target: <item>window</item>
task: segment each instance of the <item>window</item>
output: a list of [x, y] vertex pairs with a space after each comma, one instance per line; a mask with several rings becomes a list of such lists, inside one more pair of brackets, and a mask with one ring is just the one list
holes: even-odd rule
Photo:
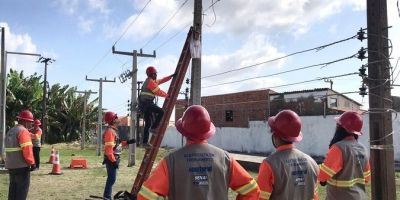
[[233, 121], [233, 111], [231, 110], [227, 110], [226, 109], [225, 114], [226, 121]]
[[337, 102], [337, 98], [330, 98], [330, 104], [329, 102], [330, 107], [337, 107], [338, 106]]

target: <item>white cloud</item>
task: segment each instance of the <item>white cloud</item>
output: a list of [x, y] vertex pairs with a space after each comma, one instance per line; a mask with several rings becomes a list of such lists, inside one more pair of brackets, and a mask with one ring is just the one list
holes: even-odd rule
[[108, 7], [107, 2], [106, 0], [88, 0], [88, 5], [90, 9], [95, 11], [99, 11], [100, 13], [107, 14], [111, 11], [110, 10]]
[[77, 0], [56, 0], [52, 2], [53, 7], [56, 7], [64, 12], [65, 12], [70, 15], [71, 15], [75, 14], [77, 10], [79, 5], [79, 1]]
[[[6, 51], [13, 52], [36, 53], [37, 53], [37, 49], [36, 45], [32, 41], [30, 35], [26, 33], [22, 34], [18, 34], [11, 32], [8, 24], [4, 22], [0, 22], [0, 26], [5, 28], [5, 43]], [[11, 68], [17, 70], [23, 70], [27, 74], [31, 74], [37, 71], [38, 64], [35, 62], [39, 59], [37, 57], [20, 55], [16, 55], [8, 54], [7, 59], [7, 66], [8, 70]]]
[[89, 19], [85, 19], [84, 17], [80, 17], [79, 20], [78, 25], [79, 29], [83, 34], [88, 33], [90, 33], [92, 30], [94, 23], [94, 21]]

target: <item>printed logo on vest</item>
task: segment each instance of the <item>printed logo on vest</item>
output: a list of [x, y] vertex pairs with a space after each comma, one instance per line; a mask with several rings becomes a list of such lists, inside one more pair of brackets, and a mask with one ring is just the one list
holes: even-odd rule
[[208, 175], [195, 175], [194, 177], [193, 184], [196, 185], [206, 185], [210, 184], [208, 182]]

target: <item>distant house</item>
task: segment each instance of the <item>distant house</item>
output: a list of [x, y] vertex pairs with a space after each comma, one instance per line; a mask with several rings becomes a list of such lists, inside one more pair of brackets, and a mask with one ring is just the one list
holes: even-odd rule
[[[216, 127], [248, 127], [250, 121], [264, 121], [269, 114], [269, 105], [268, 96], [270, 93], [274, 93], [274, 91], [267, 89], [262, 90], [255, 90], [235, 93], [225, 94], [210, 96], [206, 96], [201, 98], [201, 103], [209, 112], [212, 120]], [[175, 111], [175, 120], [178, 120], [182, 115], [184, 111], [188, 101], [182, 100], [178, 100], [176, 104]]]
[[346, 111], [361, 111], [361, 104], [354, 100], [329, 88], [315, 88], [317, 89], [308, 90], [294, 91], [279, 93], [270, 94], [270, 114], [273, 115], [284, 109], [290, 109], [301, 115], [311, 116], [316, 115], [331, 115], [340, 114]]

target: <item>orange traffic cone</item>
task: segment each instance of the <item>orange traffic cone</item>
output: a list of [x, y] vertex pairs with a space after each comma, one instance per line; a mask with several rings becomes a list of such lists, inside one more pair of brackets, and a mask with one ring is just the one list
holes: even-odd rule
[[59, 152], [57, 151], [56, 150], [55, 155], [56, 155], [54, 160], [53, 162], [53, 166], [51, 174], [50, 172], [49, 174], [56, 175], [60, 175], [62, 174], [61, 171], [60, 161], [59, 156]]
[[56, 157], [55, 152], [54, 146], [52, 146], [51, 154], [48, 162], [50, 164], [52, 164], [55, 159], [55, 155]]

